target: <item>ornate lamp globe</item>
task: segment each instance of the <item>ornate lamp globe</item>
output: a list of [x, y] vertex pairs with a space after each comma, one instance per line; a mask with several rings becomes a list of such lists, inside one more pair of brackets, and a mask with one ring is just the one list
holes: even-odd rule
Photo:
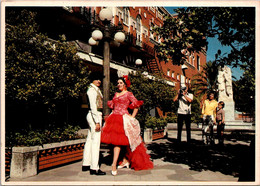
[[114, 37], [115, 41], [116, 41], [120, 43], [122, 43], [125, 39], [125, 34], [122, 32], [117, 32]]
[[103, 34], [100, 30], [96, 30], [92, 32], [92, 38], [95, 40], [101, 40], [103, 38]]
[[113, 17], [112, 11], [110, 9], [106, 8], [105, 8], [101, 10], [99, 14], [99, 16], [102, 21], [107, 20], [107, 21], [111, 21]]
[[142, 65], [142, 60], [140, 59], [138, 59], [135, 61], [136, 65]]
[[88, 41], [88, 42], [91, 46], [96, 45], [97, 45], [97, 41], [95, 40], [91, 37]]

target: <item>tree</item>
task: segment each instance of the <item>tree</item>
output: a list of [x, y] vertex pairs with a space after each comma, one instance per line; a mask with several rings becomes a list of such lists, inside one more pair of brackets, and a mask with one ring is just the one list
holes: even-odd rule
[[86, 67], [76, 54], [77, 52], [76, 47], [66, 42], [64, 37], [57, 41], [52, 41], [45, 35], [38, 32], [38, 26], [35, 20], [36, 14], [23, 9], [20, 11], [8, 11], [6, 18], [6, 60], [6, 96], [8, 100], [28, 102], [29, 103], [36, 102], [46, 104], [50, 106], [59, 101], [65, 102], [74, 98], [78, 98], [80, 93], [88, 84], [88, 72]]
[[[7, 8], [6, 15], [6, 41], [5, 75], [6, 110], [6, 122], [8, 127], [12, 130], [30, 126], [43, 127], [59, 123], [60, 125], [64, 125], [64, 119], [66, 122], [66, 114], [68, 114], [68, 103], [76, 104], [80, 94], [87, 86], [88, 82], [88, 71], [82, 60], [76, 55], [77, 51], [76, 47], [70, 43], [66, 42], [65, 37], [61, 37], [61, 39], [56, 41], [51, 40], [45, 34], [39, 33], [38, 26], [36, 19], [36, 13], [27, 10], [23, 8]], [[13, 118], [14, 114], [18, 117]], [[56, 114], [59, 109], [59, 115]]]
[[[158, 34], [163, 40], [159, 46], [156, 49], [159, 58], [166, 61], [172, 60], [172, 63], [177, 64], [182, 64], [186, 59], [185, 54], [181, 53], [183, 49], [187, 49], [189, 52], [194, 51], [198, 52], [203, 50], [207, 45], [207, 38], [212, 37], [217, 37], [221, 44], [226, 46], [230, 46], [232, 49], [229, 54], [222, 56], [220, 60], [222, 64], [235, 66], [240, 66], [244, 68], [249, 65], [255, 63], [255, 8], [249, 7], [190, 7], [186, 8], [181, 8], [174, 10], [179, 15], [165, 17], [164, 26], [160, 28], [158, 27], [154, 28], [154, 32]], [[216, 57], [220, 57], [218, 53]]]
[[211, 91], [216, 91], [218, 87], [217, 86], [218, 65], [216, 62], [217, 61], [210, 62], [212, 61], [208, 61], [203, 67], [202, 66], [203, 70], [194, 76], [191, 82], [193, 89], [193, 91], [196, 97], [199, 97], [200, 100], [206, 94]]
[[235, 104], [235, 107], [237, 111], [248, 113], [254, 118], [255, 114], [255, 82], [254, 75], [251, 74], [253, 73], [248, 71], [250, 70], [246, 70], [244, 73], [242, 78], [236, 81], [233, 81], [233, 92]]

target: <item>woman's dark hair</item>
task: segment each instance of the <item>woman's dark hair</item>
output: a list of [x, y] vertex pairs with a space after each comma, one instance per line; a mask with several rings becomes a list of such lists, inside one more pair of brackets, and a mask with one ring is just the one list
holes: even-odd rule
[[222, 108], [224, 108], [225, 104], [223, 101], [221, 101], [218, 103], [222, 105]]
[[119, 77], [118, 80], [122, 80], [125, 85], [127, 85], [125, 79], [123, 77]]
[[213, 93], [215, 99], [215, 95], [216, 96], [214, 91], [210, 91], [207, 95], [207, 99], [209, 99], [211, 93], [212, 95]]

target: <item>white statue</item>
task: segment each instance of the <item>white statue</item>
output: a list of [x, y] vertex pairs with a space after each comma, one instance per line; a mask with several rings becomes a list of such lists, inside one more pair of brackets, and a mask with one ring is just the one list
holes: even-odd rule
[[234, 101], [233, 100], [232, 81], [232, 76], [231, 70], [230, 68], [226, 66], [222, 67], [220, 66], [218, 69], [218, 75], [217, 79], [219, 95], [219, 100], [223, 101], [228, 100]]

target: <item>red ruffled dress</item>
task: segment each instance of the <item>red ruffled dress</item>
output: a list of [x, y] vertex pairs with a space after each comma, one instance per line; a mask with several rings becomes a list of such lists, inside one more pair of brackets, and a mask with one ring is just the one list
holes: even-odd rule
[[131, 92], [127, 92], [124, 94], [117, 97], [117, 92], [111, 101], [108, 101], [108, 105], [113, 111], [108, 117], [102, 129], [101, 138], [101, 143], [111, 144], [121, 146], [127, 146], [127, 153], [126, 155], [131, 164], [131, 168], [133, 168], [136, 170], [142, 170], [149, 169], [153, 168], [153, 164], [150, 159], [150, 155], [147, 154], [147, 150], [141, 138], [140, 133], [140, 126], [138, 121], [130, 116], [127, 109], [130, 108], [130, 109], [139, 108], [143, 103], [143, 101], [138, 101]]

